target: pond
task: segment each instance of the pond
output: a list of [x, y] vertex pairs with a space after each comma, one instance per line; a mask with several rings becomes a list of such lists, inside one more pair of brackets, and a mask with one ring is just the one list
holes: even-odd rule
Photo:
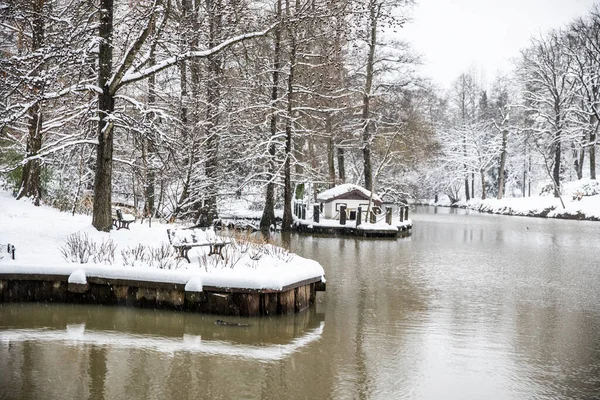
[[137, 399], [172, 398], [319, 398], [520, 399], [524, 398], [575, 399], [600, 397], [600, 223], [499, 216], [445, 208], [418, 207], [411, 215], [414, 225], [411, 237], [385, 240], [294, 235], [280, 239], [293, 251], [322, 263], [328, 279], [326, 293], [319, 293], [317, 305], [306, 313], [273, 318], [247, 319], [114, 307], [32, 304], [0, 304], [0, 399], [77, 398]]

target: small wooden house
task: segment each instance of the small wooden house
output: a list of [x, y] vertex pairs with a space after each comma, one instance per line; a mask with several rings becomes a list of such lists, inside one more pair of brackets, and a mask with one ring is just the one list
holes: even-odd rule
[[[352, 184], [342, 184], [318, 194], [317, 201], [321, 203], [323, 214], [326, 218], [335, 219], [339, 218], [339, 214], [340, 206], [345, 205], [349, 219], [355, 219], [357, 208], [360, 206], [365, 213], [369, 205], [369, 200], [371, 196], [371, 192], [365, 188]], [[371, 207], [375, 206], [379, 207], [383, 204], [381, 198], [375, 194], [373, 194]]]

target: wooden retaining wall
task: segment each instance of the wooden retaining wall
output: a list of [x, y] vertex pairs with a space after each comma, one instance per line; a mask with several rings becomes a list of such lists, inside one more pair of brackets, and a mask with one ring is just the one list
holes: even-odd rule
[[94, 277], [87, 277], [87, 284], [78, 284], [68, 283], [68, 276], [52, 275], [0, 274], [0, 302], [55, 302], [85, 304], [122, 305], [135, 307], [160, 308], [230, 316], [259, 316], [285, 314], [299, 312], [314, 304], [317, 290], [324, 290], [324, 285], [319, 278], [310, 279], [284, 288], [280, 291], [270, 290], [250, 290], [209, 287], [205, 286], [201, 292], [185, 292], [185, 284], [109, 279]]

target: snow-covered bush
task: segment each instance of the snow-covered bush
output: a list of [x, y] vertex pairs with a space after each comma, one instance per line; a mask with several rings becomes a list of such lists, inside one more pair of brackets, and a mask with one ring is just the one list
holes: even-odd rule
[[108, 240], [102, 242], [99, 246], [95, 246], [95, 254], [93, 255], [93, 259], [94, 263], [114, 264], [116, 246], [110, 237]]
[[96, 244], [89, 239], [88, 235], [77, 232], [67, 237], [65, 245], [60, 248], [60, 251], [64, 259], [69, 262], [84, 264], [88, 262], [91, 257], [96, 253]]
[[294, 254], [289, 252], [288, 250], [282, 247], [276, 246], [269, 244], [263, 246], [263, 251], [264, 253], [280, 260], [286, 263], [288, 263], [292, 261], [294, 257]]
[[148, 247], [148, 252], [149, 256], [147, 260], [148, 265], [160, 269], [177, 269], [181, 266], [182, 259], [178, 257], [178, 253], [173, 247], [166, 243], [162, 243], [160, 247]]
[[65, 242], [65, 245], [59, 249], [64, 259], [69, 262], [84, 264], [89, 262], [90, 258], [95, 263], [113, 264], [114, 262], [115, 251], [117, 246], [114, 243], [111, 238], [102, 241], [100, 245], [89, 239], [87, 233], [78, 232], [68, 236]]
[[539, 195], [542, 196], [553, 196], [554, 194], [554, 185], [552, 181], [545, 181], [539, 185]]
[[128, 247], [122, 250], [121, 251], [122, 260], [124, 265], [129, 266], [134, 266], [144, 264], [146, 263], [149, 256], [147, 252], [146, 247], [140, 243], [136, 246], [132, 247]]
[[600, 183], [596, 180], [584, 178], [577, 181], [571, 182], [565, 185], [565, 194], [572, 196], [576, 196], [580, 197], [585, 196], [592, 196], [600, 194]]

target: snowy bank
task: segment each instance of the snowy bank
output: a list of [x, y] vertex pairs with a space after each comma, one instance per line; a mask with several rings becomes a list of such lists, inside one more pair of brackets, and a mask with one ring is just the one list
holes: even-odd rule
[[[177, 227], [153, 222], [152, 227], [138, 223], [131, 224], [129, 229], [114, 230], [109, 233], [96, 231], [90, 224], [91, 216], [69, 214], [44, 206], [36, 207], [27, 201], [17, 201], [4, 191], [0, 193], [0, 277], [10, 275], [44, 275], [65, 277], [72, 284], [85, 285], [90, 278], [109, 280], [167, 283], [186, 286], [188, 292], [200, 292], [206, 287], [258, 291], [277, 291], [286, 290], [300, 283], [325, 281], [323, 268], [319, 263], [288, 252], [282, 248], [261, 242], [249, 237], [232, 236], [225, 238], [229, 244], [223, 251], [223, 257], [209, 254], [209, 247], [195, 247], [189, 250], [190, 263], [177, 257], [177, 252], [169, 242], [166, 230]], [[15, 261], [6, 252], [8, 243], [16, 247]]]
[[564, 192], [562, 196], [563, 206], [560, 199], [549, 195], [536, 196], [521, 198], [485, 199], [473, 199], [466, 202], [461, 201], [452, 204], [446, 196], [440, 198], [438, 202], [428, 201], [423, 203], [428, 205], [453, 207], [469, 209], [477, 211], [496, 214], [537, 217], [600, 221], [600, 186], [596, 180], [584, 179], [564, 185]]

